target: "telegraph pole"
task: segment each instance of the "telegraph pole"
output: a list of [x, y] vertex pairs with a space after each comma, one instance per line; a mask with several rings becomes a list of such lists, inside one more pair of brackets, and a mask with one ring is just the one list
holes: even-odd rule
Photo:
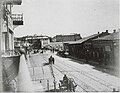
[[2, 39], [1, 41], [2, 37], [2, 25], [3, 11], [3, 0], [0, 0], [0, 92], [3, 92], [3, 85], [2, 72], [2, 60], [1, 53], [2, 55], [1, 51], [2, 53], [1, 48], [1, 47], [2, 43], [1, 45], [2, 41], [1, 43]]

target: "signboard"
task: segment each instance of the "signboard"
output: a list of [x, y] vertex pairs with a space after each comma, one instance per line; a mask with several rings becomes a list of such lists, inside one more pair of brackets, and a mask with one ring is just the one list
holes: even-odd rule
[[21, 5], [22, 1], [23, 0], [5, 0], [3, 1], [7, 4], [11, 4], [12, 3], [14, 5]]

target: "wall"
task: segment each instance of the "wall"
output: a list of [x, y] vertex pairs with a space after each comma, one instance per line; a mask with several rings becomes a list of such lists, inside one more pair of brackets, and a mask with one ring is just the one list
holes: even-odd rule
[[[92, 60], [97, 61], [99, 62], [104, 65], [114, 65], [114, 52], [113, 47], [114, 49], [113, 44], [113, 42], [111, 41], [106, 41], [104, 40], [102, 41], [98, 40], [100, 41], [95, 41], [93, 42], [93, 46], [95, 54], [98, 54], [97, 58], [96, 56], [95, 59]], [[101, 62], [102, 62], [103, 63], [101, 63]]]
[[12, 92], [16, 90], [14, 89], [18, 86], [14, 86], [16, 85], [16, 82], [15, 82], [17, 79], [18, 72], [20, 59], [20, 56], [14, 56], [10, 57], [4, 57], [2, 58], [3, 66], [3, 77], [4, 83], [3, 81], [4, 87], [4, 91], [5, 91], [8, 92], [6, 91]]

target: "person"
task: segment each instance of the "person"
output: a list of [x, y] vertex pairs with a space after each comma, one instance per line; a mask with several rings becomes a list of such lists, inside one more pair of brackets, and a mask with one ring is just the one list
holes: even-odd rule
[[55, 60], [53, 56], [52, 59], [53, 65]]
[[27, 49], [28, 49], [28, 54], [30, 58], [31, 50], [30, 44]]
[[69, 81], [68, 86], [69, 91], [70, 90], [71, 93], [72, 91], [75, 92], [75, 87], [76, 89], [77, 85], [74, 81], [73, 79], [72, 81], [72, 77]]
[[22, 47], [24, 46], [20, 46], [20, 47], [19, 51], [21, 55], [24, 54], [26, 61], [27, 59], [26, 52], [24, 48]]
[[50, 56], [49, 60], [49, 64], [53, 63], [52, 62], [52, 56]]
[[66, 73], [63, 78], [63, 83], [64, 85], [68, 85], [68, 76], [67, 78]]

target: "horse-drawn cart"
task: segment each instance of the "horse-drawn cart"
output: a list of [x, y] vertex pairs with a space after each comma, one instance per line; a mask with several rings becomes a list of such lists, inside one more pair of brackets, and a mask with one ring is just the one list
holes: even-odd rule
[[74, 80], [73, 78], [69, 78], [68, 81], [62, 80], [60, 80], [59, 87], [60, 91], [62, 92], [67, 91], [71, 92], [75, 92], [75, 87], [76, 89], [77, 85]]

